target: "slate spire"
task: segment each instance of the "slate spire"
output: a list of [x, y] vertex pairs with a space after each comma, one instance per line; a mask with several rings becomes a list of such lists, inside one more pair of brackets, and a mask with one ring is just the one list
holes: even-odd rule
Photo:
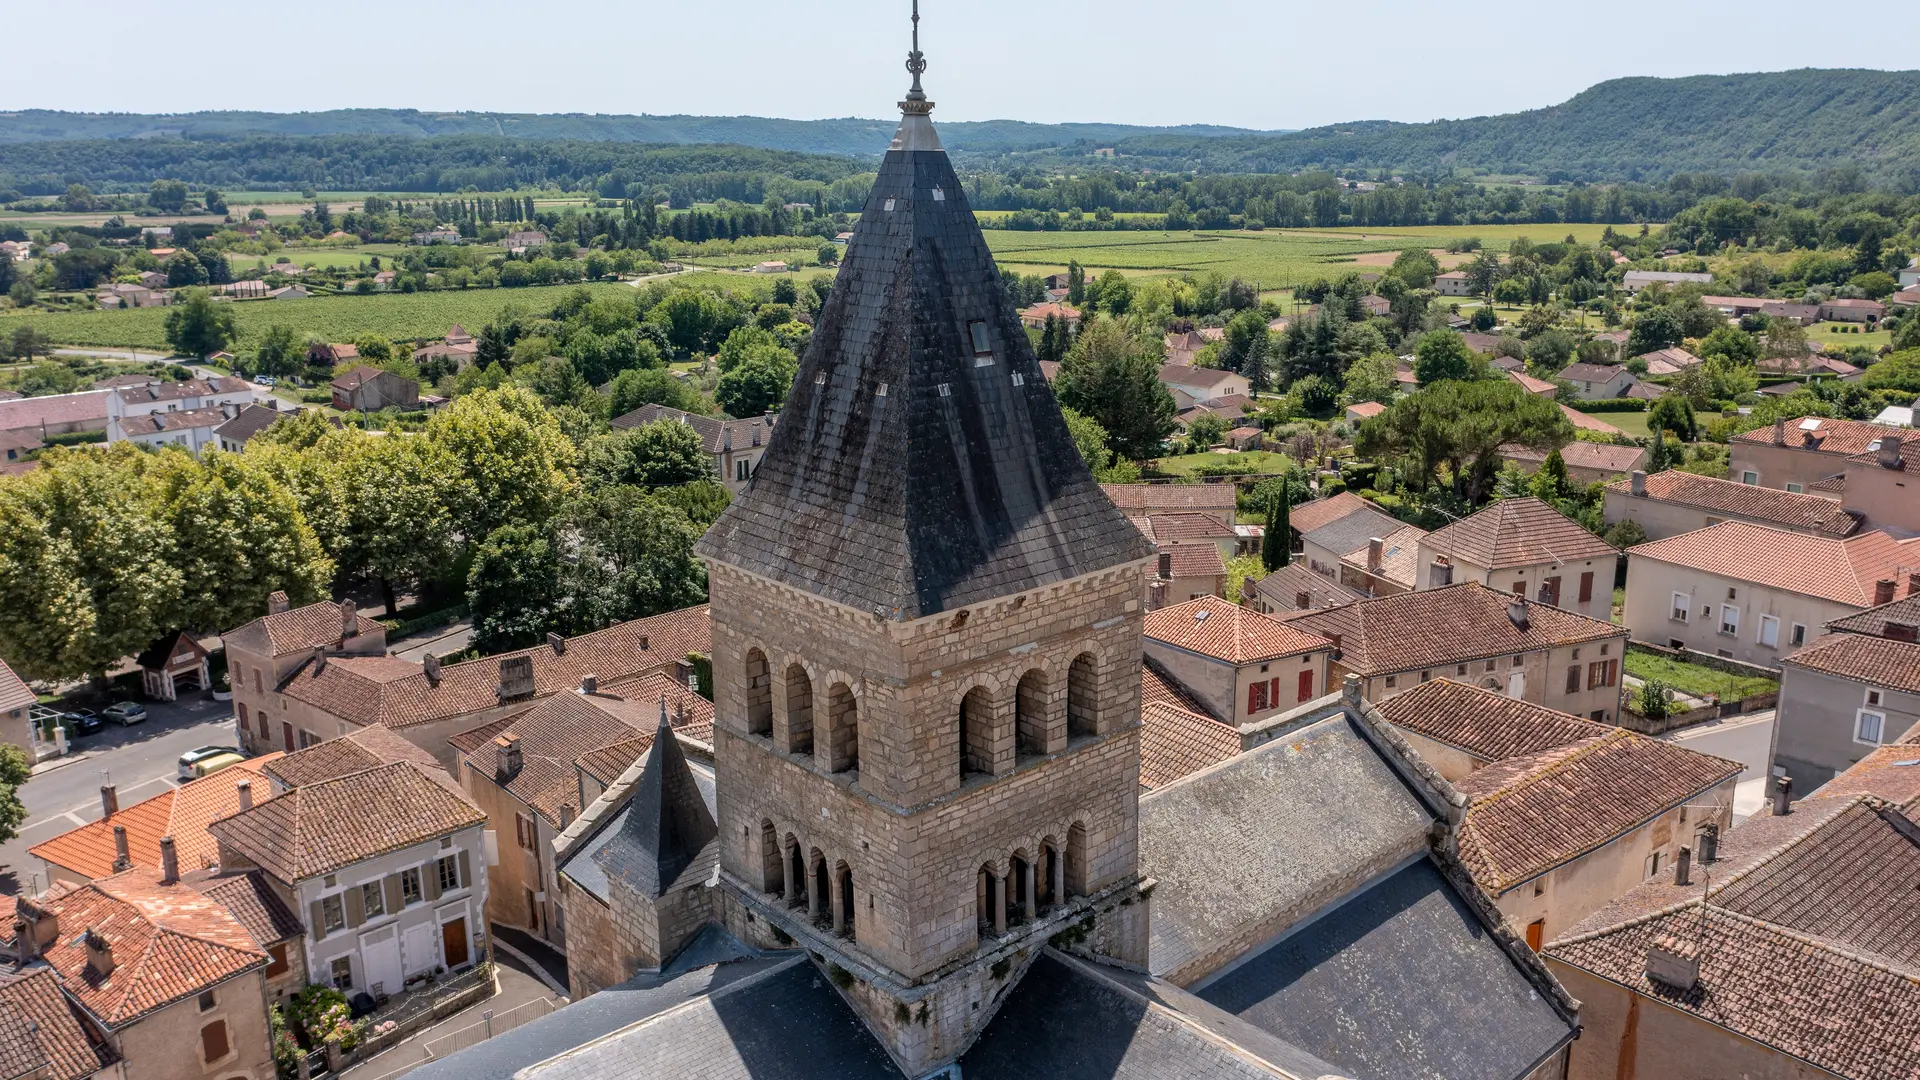
[[619, 835], [594, 856], [603, 869], [649, 897], [659, 897], [717, 836], [717, 827], [670, 725], [666, 699], [662, 695], [659, 724], [640, 777], [636, 785]]
[[702, 556], [886, 618], [911, 620], [1154, 556], [1154, 550], [1091, 480], [1008, 297], [961, 183], [937, 137], [920, 79], [927, 64], [919, 48], [917, 1], [909, 88], [900, 120], [771, 440], [749, 488], [710, 529], [697, 549]]

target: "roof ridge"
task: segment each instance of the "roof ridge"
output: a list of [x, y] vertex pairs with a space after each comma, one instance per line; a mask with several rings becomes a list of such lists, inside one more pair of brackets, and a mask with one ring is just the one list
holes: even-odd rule
[[1813, 823], [1793, 833], [1773, 847], [1766, 850], [1746, 866], [1732, 872], [1717, 882], [1709, 881], [1705, 895], [1711, 897], [1741, 882], [1805, 842], [1862, 803], [1887, 802], [1864, 792], [1843, 797], [1842, 806]]
[[1709, 902], [1706, 906], [1709, 917], [1719, 916], [1732, 919], [1780, 936], [1805, 946], [1837, 955], [1851, 961], [1908, 981], [1920, 983], [1920, 966], [1899, 967], [1893, 958], [1865, 952], [1836, 940], [1812, 934], [1784, 924], [1769, 921], [1731, 908], [1714, 905]]
[[1591, 736], [1566, 745], [1578, 747], [1568, 752], [1566, 746], [1552, 748], [1509, 760], [1519, 760], [1525, 757], [1544, 757], [1565, 751], [1564, 756], [1544, 763], [1539, 767], [1520, 774], [1511, 782], [1503, 785], [1471, 805], [1474, 810], [1504, 801], [1529, 787], [1541, 779], [1594, 755], [1603, 749], [1629, 741], [1633, 733], [1617, 728], [1605, 735]]

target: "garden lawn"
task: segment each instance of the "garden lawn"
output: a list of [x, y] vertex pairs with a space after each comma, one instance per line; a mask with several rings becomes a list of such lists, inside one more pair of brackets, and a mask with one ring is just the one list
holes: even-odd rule
[[1683, 693], [1698, 697], [1713, 695], [1723, 702], [1778, 690], [1778, 680], [1754, 676], [1734, 675], [1701, 665], [1681, 661], [1665, 656], [1630, 650], [1625, 658], [1624, 666], [1627, 673], [1644, 681], [1656, 679]]
[[1225, 466], [1246, 469], [1261, 475], [1279, 474], [1285, 471], [1291, 460], [1284, 454], [1262, 450], [1236, 453], [1223, 453], [1207, 452], [1160, 458], [1154, 463], [1157, 470], [1166, 474], [1182, 476], [1201, 476], [1203, 468]]

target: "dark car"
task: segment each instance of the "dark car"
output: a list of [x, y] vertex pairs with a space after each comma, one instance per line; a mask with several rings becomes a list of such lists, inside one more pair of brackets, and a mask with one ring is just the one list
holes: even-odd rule
[[91, 710], [85, 709], [75, 709], [65, 712], [62, 716], [60, 722], [69, 731], [69, 737], [91, 735], [100, 732], [104, 725], [98, 715]]

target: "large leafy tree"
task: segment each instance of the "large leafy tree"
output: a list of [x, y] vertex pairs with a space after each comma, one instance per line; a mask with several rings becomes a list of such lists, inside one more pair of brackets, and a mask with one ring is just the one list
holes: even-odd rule
[[798, 364], [792, 353], [779, 345], [754, 347], [717, 381], [715, 400], [725, 412], [735, 417], [755, 417], [776, 410], [783, 404], [796, 374]]
[[455, 469], [446, 450], [431, 440], [405, 437], [361, 438], [334, 470], [334, 491], [344, 519], [334, 552], [343, 573], [364, 574], [378, 582], [388, 614], [395, 612], [395, 582], [428, 580], [452, 561], [454, 553], [453, 518], [448, 502], [448, 487]]
[[1382, 414], [1362, 424], [1355, 445], [1360, 457], [1378, 460], [1394, 456], [1410, 457], [1423, 487], [1439, 480], [1444, 469], [1454, 494], [1477, 506], [1491, 494], [1497, 473], [1500, 448], [1508, 443], [1548, 451], [1564, 445], [1573, 438], [1573, 427], [1555, 403], [1530, 393], [1508, 380], [1465, 380], [1447, 379], [1395, 402]]
[[177, 353], [202, 359], [225, 349], [235, 336], [235, 318], [231, 304], [217, 304], [206, 289], [187, 289], [183, 302], [170, 308], [163, 323], [167, 342]]
[[1159, 379], [1159, 363], [1137, 336], [1115, 319], [1097, 319], [1084, 325], [1061, 367], [1057, 388], [1061, 403], [1096, 421], [1106, 431], [1109, 448], [1131, 461], [1152, 457], [1174, 428], [1175, 401]]
[[17, 838], [28, 814], [19, 796], [19, 789], [31, 778], [31, 765], [27, 759], [24, 749], [10, 744], [0, 744], [0, 844]]
[[573, 546], [564, 577], [568, 613], [574, 630], [586, 630], [700, 603], [706, 592], [705, 569], [692, 553], [700, 532], [682, 511], [633, 487], [602, 488], [575, 501], [565, 514], [562, 533]]
[[677, 377], [669, 371], [657, 369], [631, 370], [620, 371], [607, 388], [611, 399], [610, 415], [618, 418], [649, 404], [658, 404], [696, 414], [704, 413], [707, 409], [699, 394], [685, 379]]
[[1425, 387], [1444, 380], [1459, 380], [1468, 378], [1472, 369], [1473, 352], [1459, 333], [1445, 329], [1431, 331], [1421, 336], [1415, 346], [1415, 373], [1421, 386]]
[[179, 452], [167, 453], [160, 468], [166, 517], [173, 535], [172, 562], [182, 577], [178, 613], [159, 629], [224, 630], [240, 625], [265, 610], [270, 593], [283, 590], [297, 606], [324, 597], [335, 569], [291, 492], [266, 471], [246, 468], [238, 456], [215, 450], [199, 463]]
[[712, 457], [706, 452], [701, 435], [686, 423], [670, 418], [598, 437], [588, 444], [582, 473], [592, 482], [604, 486], [627, 484], [648, 488], [674, 486], [713, 476]]
[[474, 625], [473, 645], [483, 654], [525, 647], [539, 640], [546, 632], [565, 625], [567, 614], [562, 578], [564, 569], [557, 545], [547, 527], [515, 523], [493, 531], [477, 547], [468, 579], [468, 601]]
[[554, 417], [531, 392], [513, 386], [495, 390], [479, 390], [463, 396], [435, 416], [427, 427], [427, 436], [449, 455], [454, 471], [449, 499], [457, 532], [471, 544], [506, 524], [549, 522], [572, 492], [576, 449]]

